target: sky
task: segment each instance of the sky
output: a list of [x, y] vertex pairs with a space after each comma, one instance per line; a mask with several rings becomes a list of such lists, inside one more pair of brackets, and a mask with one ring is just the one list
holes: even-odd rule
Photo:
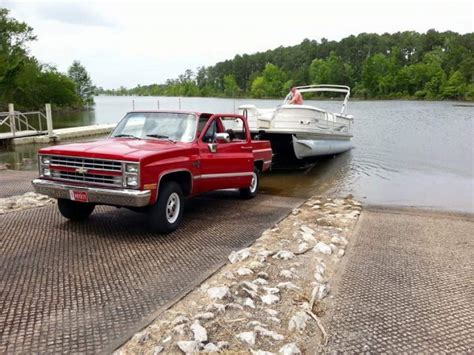
[[79, 60], [88, 70], [95, 84], [104, 88], [131, 87], [141, 84], [162, 83], [169, 78], [175, 78], [187, 69], [212, 65], [220, 61], [233, 58], [237, 54], [249, 54], [282, 46], [296, 45], [306, 38], [319, 41], [323, 38], [339, 40], [350, 35], [364, 32], [389, 33], [408, 30], [423, 32], [433, 28], [439, 31], [451, 30], [461, 33], [473, 32], [474, 15], [472, 1], [460, 0], [441, 1], [433, 0], [324, 1], [314, 0], [286, 0], [194, 1], [186, 0], [124, 1], [96, 0], [42, 1], [0, 0], [0, 7], [11, 9], [11, 16], [30, 25], [38, 39], [30, 45], [31, 53], [42, 62], [50, 64], [65, 72], [74, 60]]

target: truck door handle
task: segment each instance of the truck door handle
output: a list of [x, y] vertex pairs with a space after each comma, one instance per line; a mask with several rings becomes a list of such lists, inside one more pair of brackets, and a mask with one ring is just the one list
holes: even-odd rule
[[252, 147], [245, 146], [241, 146], [241, 149], [244, 150], [252, 150]]

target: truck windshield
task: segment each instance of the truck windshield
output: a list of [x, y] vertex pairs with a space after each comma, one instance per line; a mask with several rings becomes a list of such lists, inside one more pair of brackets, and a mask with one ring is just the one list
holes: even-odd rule
[[118, 125], [111, 135], [113, 137], [123, 137], [143, 139], [169, 139], [174, 141], [187, 142], [193, 141], [196, 133], [197, 119], [196, 115], [185, 113], [159, 112], [150, 112], [138, 113], [129, 113]]

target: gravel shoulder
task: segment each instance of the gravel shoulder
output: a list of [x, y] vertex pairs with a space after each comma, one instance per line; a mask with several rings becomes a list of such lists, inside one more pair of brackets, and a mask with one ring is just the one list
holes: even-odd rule
[[162, 314], [115, 352], [119, 354], [136, 354], [219, 352], [232, 352], [262, 354], [275, 353], [294, 354], [305, 353], [327, 342], [325, 324], [333, 306], [332, 283], [351, 237], [354, 226], [361, 211], [361, 204], [351, 198], [336, 199], [313, 197], [296, 209], [286, 218], [265, 232], [250, 247], [231, 253], [227, 264], [202, 284]]

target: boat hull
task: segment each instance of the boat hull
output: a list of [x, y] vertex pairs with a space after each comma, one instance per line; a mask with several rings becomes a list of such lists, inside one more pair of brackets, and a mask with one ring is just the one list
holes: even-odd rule
[[294, 152], [297, 159], [301, 159], [310, 158], [327, 155], [339, 154], [349, 150], [353, 148], [351, 141], [347, 139], [320, 138], [310, 139], [312, 138], [299, 138], [293, 134], [292, 139]]

